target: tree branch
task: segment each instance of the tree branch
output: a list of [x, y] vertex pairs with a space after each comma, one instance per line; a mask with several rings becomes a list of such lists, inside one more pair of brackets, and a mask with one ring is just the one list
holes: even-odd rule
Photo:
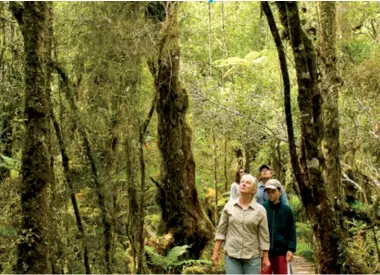
[[350, 207], [349, 208], [345, 208], [341, 210], [341, 214], [342, 213], [344, 217], [349, 218], [355, 218], [353, 219], [364, 221], [368, 223], [368, 224], [372, 224], [372, 221], [370, 217], [367, 212], [361, 211], [357, 209], [354, 209]]
[[163, 189], [163, 188], [159, 182], [155, 179], [152, 177], [150, 177], [151, 181], [155, 184], [158, 189]]
[[344, 179], [343, 180], [347, 181], [353, 184], [359, 191], [364, 192], [361, 186], [356, 182], [349, 178], [347, 174], [342, 171], [341, 173]]
[[[285, 115], [286, 119], [289, 149], [292, 165], [295, 177], [300, 186], [305, 186], [305, 184], [300, 167], [297, 156], [293, 125], [291, 109], [290, 84], [290, 80], [288, 71], [286, 58], [284, 49], [273, 15], [268, 3], [269, 2], [261, 2], [261, 6], [266, 16], [273, 38], [275, 42], [278, 53], [279, 59], [282, 75], [284, 87], [284, 95]], [[276, 4], [281, 7], [281, 2]], [[286, 13], [281, 16], [285, 17]], [[284, 18], [281, 19], [284, 20]]]
[[23, 17], [24, 7], [19, 3], [14, 1], [10, 1], [9, 4], [9, 9], [16, 19], [19, 25], [22, 26], [23, 26]]
[[153, 100], [152, 101], [151, 107], [149, 111], [145, 120], [141, 126], [140, 131], [141, 134], [144, 135], [150, 122], [152, 116], [154, 112], [158, 99], [158, 93], [156, 89]]
[[193, 91], [198, 95], [202, 97], [202, 99], [207, 101], [216, 106], [228, 112], [232, 113], [237, 116], [244, 118], [246, 118], [257, 124], [263, 128], [269, 131], [275, 139], [288, 143], [288, 140], [284, 138], [278, 137], [279, 135], [278, 133], [274, 132], [274, 130], [270, 128], [264, 123], [261, 122], [257, 120], [251, 116], [247, 116], [236, 110], [229, 109], [229, 108], [222, 105], [214, 101], [207, 97], [202, 93], [194, 89]]

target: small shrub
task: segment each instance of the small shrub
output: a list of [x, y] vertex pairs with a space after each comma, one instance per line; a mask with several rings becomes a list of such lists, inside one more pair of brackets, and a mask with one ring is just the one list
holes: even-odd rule
[[297, 245], [297, 250], [296, 254], [303, 257], [307, 260], [311, 261], [312, 263], [314, 260], [314, 249], [310, 244], [302, 242], [299, 242]]
[[180, 256], [184, 255], [187, 251], [188, 245], [184, 245], [182, 246], [178, 246], [174, 247], [168, 252], [166, 256], [161, 255], [156, 252], [153, 248], [149, 246], [145, 246], [145, 250], [149, 256], [148, 260], [152, 266], [158, 267], [166, 272], [173, 269], [177, 267], [185, 266], [189, 267], [189, 266], [205, 264], [206, 265], [211, 266], [211, 261], [205, 260], [191, 260], [193, 259], [185, 260], [180, 260]]

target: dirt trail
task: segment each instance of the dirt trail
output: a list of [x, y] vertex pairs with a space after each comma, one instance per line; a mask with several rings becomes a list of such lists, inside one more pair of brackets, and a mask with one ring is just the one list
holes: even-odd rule
[[295, 255], [292, 262], [291, 262], [294, 275], [295, 274], [315, 274], [314, 265], [313, 263], [306, 261], [303, 257], [297, 256]]

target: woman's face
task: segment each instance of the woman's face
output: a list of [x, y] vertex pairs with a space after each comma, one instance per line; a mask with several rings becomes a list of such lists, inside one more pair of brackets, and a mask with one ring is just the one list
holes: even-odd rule
[[251, 194], [256, 192], [256, 187], [251, 176], [247, 175], [243, 175], [240, 182], [239, 187], [239, 191], [240, 193]]

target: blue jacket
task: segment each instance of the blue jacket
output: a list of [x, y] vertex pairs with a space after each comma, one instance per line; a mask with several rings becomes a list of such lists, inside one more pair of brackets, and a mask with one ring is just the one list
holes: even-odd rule
[[281, 202], [275, 205], [270, 201], [269, 201], [264, 204], [267, 214], [268, 225], [270, 236], [270, 247], [269, 254], [271, 257], [276, 256], [285, 256], [288, 250], [294, 253], [296, 250], [296, 229], [294, 215], [291, 209], [288, 205], [281, 203]]
[[[261, 205], [265, 205], [263, 204], [268, 201], [268, 197], [265, 191], [264, 192], [265, 187], [265, 183], [264, 185], [261, 181], [258, 184], [258, 186], [256, 194], [257, 202], [261, 204]], [[284, 204], [288, 205], [288, 201], [286, 192], [282, 188], [280, 198], [280, 202], [284, 203]]]

